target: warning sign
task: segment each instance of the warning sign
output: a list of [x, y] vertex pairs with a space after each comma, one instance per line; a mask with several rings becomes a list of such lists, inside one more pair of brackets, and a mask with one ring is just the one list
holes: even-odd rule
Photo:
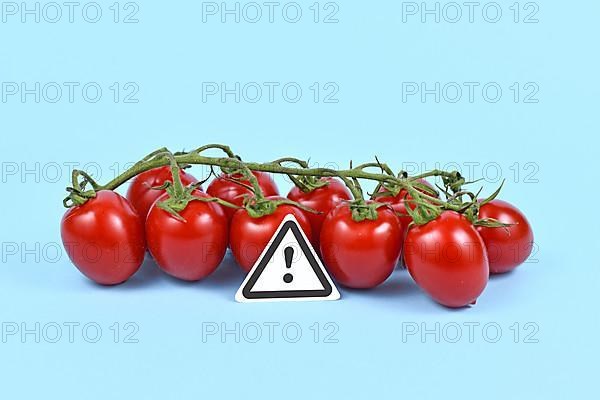
[[292, 214], [288, 214], [282, 222], [237, 292], [235, 298], [239, 302], [276, 301], [338, 300], [341, 296], [295, 218]]

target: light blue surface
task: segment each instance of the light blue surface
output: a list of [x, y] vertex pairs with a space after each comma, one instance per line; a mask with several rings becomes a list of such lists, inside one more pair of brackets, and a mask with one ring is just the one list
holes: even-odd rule
[[[513, 23], [512, 1], [501, 1], [502, 17], [498, 23], [486, 23], [477, 7], [471, 24], [465, 7], [461, 22], [420, 22], [420, 15], [402, 15], [402, 2], [338, 2], [337, 23], [313, 23], [312, 1], [299, 3], [303, 13], [299, 23], [288, 23], [281, 17], [282, 2], [269, 24], [267, 7], [258, 23], [220, 21], [219, 15], [202, 15], [202, 2], [139, 3], [138, 24], [113, 23], [112, 2], [100, 2], [103, 13], [99, 23], [86, 23], [77, 7], [71, 24], [64, 6], [62, 19], [54, 24], [25, 15], [26, 22], [5, 2], [0, 27], [0, 78], [5, 96], [0, 103], [0, 159], [2, 163], [0, 317], [4, 336], [0, 342], [0, 372], [3, 398], [291, 398], [556, 398], [588, 398], [594, 392], [598, 357], [598, 283], [596, 189], [597, 178], [587, 172], [598, 155], [598, 2], [539, 2], [538, 23], [521, 23], [535, 8], [521, 9], [520, 23]], [[206, 281], [189, 285], [166, 277], [149, 261], [127, 284], [112, 288], [97, 287], [81, 276], [58, 249], [64, 187], [68, 184], [69, 163], [99, 163], [102, 182], [155, 148], [187, 149], [209, 142], [228, 143], [247, 160], [266, 160], [288, 155], [344, 166], [349, 160], [366, 161], [376, 155], [397, 169], [423, 163], [427, 169], [453, 162], [474, 168], [474, 179], [486, 171], [488, 194], [497, 186], [496, 169], [508, 180], [502, 197], [519, 205], [533, 224], [538, 250], [535, 259], [511, 274], [493, 279], [475, 307], [452, 312], [431, 302], [400, 269], [380, 288], [367, 292], [342, 290], [342, 301], [316, 303], [236, 304], [232, 297], [244, 277], [230, 258]], [[300, 101], [290, 104], [277, 93], [271, 104], [265, 91], [257, 103], [210, 96], [203, 102], [203, 82], [234, 83], [295, 82], [304, 90]], [[412, 96], [403, 101], [403, 82], [449, 83], [480, 82], [472, 103], [465, 92], [458, 103]], [[79, 82], [71, 103], [66, 88], [58, 103], [49, 103], [56, 85], [49, 85], [37, 104], [33, 95], [8, 95], [24, 81], [31, 88], [53, 82]], [[79, 89], [88, 82], [96, 82], [104, 90], [98, 103], [87, 103]], [[497, 104], [485, 101], [477, 90], [494, 81], [504, 90]], [[202, 336], [214, 327], [234, 329], [239, 323], [240, 343], [232, 336]], [[530, 81], [539, 87], [538, 103], [523, 103]], [[414, 327], [435, 329], [439, 323], [439, 344], [434, 335], [406, 335]], [[294, 325], [285, 337], [280, 330], [288, 322], [303, 329], [301, 339], [293, 344]], [[138, 85], [137, 103], [123, 103], [123, 96], [133, 90]], [[337, 103], [323, 103], [323, 96], [333, 90], [338, 85]], [[39, 322], [39, 344], [32, 333], [21, 338], [23, 328], [34, 329]], [[125, 334], [137, 326], [136, 343], [125, 343]], [[514, 102], [510, 85], [521, 84], [519, 103]], [[120, 102], [113, 102], [113, 82], [120, 82]], [[322, 89], [316, 104], [310, 86], [317, 81]], [[321, 2], [320, 20], [336, 9]], [[325, 335], [337, 327], [336, 343], [326, 343]], [[98, 343], [86, 342], [94, 337], [94, 325], [103, 329]], [[261, 325], [263, 337], [253, 344], [255, 324]], [[272, 344], [267, 334], [269, 322], [277, 323]], [[71, 344], [66, 323], [78, 323]], [[450, 343], [459, 325], [464, 336], [456, 343]], [[497, 343], [489, 343], [499, 326], [503, 333]], [[118, 343], [114, 343], [114, 322], [120, 323]], [[467, 322], [476, 324], [471, 344]], [[64, 335], [53, 343], [57, 323]], [[314, 342], [314, 323], [319, 323], [318, 344]], [[55, 18], [55, 11], [47, 7], [46, 19]], [[90, 328], [84, 338], [80, 329], [88, 322]], [[446, 8], [446, 19], [454, 18], [454, 10]], [[118, 19], [135, 10], [130, 5]], [[454, 97], [452, 83], [445, 97]], [[284, 193], [290, 184], [280, 181]], [[520, 335], [515, 343], [516, 322]]]

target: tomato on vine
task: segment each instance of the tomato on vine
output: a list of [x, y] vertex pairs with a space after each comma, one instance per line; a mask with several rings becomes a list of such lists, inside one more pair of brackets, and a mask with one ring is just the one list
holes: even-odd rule
[[309, 240], [312, 240], [312, 232], [310, 223], [304, 212], [296, 206], [280, 202], [287, 200], [277, 196], [271, 196], [264, 199], [265, 203], [270, 201], [270, 207], [275, 207], [274, 211], [268, 214], [262, 216], [256, 217], [251, 216], [246, 208], [236, 210], [230, 224], [230, 245], [233, 256], [240, 267], [247, 272], [249, 272], [287, 214], [293, 214], [297, 221]]
[[[126, 281], [140, 266], [144, 257], [146, 228], [148, 247], [160, 268], [179, 279], [198, 280], [210, 275], [221, 263], [229, 241], [234, 257], [243, 270], [250, 270], [287, 214], [293, 214], [310, 241], [318, 246], [325, 265], [340, 284], [352, 288], [372, 288], [384, 282], [391, 274], [401, 254], [404, 241], [404, 258], [410, 274], [418, 285], [436, 301], [448, 307], [462, 307], [474, 303], [485, 287], [490, 273], [500, 273], [512, 270], [531, 254], [533, 241], [531, 227], [523, 214], [512, 205], [495, 199], [501, 188], [483, 201], [476, 200], [479, 194], [463, 189], [467, 182], [458, 171], [433, 170], [418, 176], [442, 178], [445, 201], [424, 179], [408, 179], [404, 172], [398, 175], [386, 164], [377, 160], [341, 170], [310, 167], [307, 161], [287, 156], [267, 163], [245, 162], [226, 145], [208, 144], [192, 151], [173, 153], [163, 147], [145, 157], [130, 169], [104, 185], [100, 184], [84, 171], [74, 169], [63, 205], [69, 209], [61, 221], [61, 236], [70, 258], [80, 271], [98, 283], [110, 285]], [[180, 170], [179, 166], [196, 164], [220, 168], [223, 173], [211, 182], [205, 195], [194, 177]], [[285, 174], [297, 186], [288, 193], [288, 198], [281, 198], [270, 173]], [[366, 201], [359, 182], [365, 179], [378, 182], [379, 188], [373, 196], [373, 201]], [[131, 202], [111, 191], [133, 178], [127, 195]], [[204, 152], [211, 149], [224, 151], [224, 157], [207, 157]]]
[[489, 260], [490, 269], [490, 273], [495, 274], [505, 273], [512, 270], [521, 264], [528, 258], [532, 251], [533, 245], [533, 233], [530, 225], [526, 217], [521, 211], [511, 204], [505, 201], [496, 199], [480, 206], [479, 211], [479, 219], [486, 219], [490, 218], [507, 225], [504, 227], [494, 227], [478, 226], [477, 229], [483, 240], [486, 246]]
[[127, 199], [110, 190], [100, 190], [83, 204], [73, 206], [65, 214], [61, 222], [61, 236], [63, 244], [72, 263], [86, 276], [97, 283], [105, 285], [113, 285], [121, 283], [130, 278], [139, 268], [144, 260], [145, 250], [145, 243], [143, 225], [139, 216]]
[[[325, 265], [336, 281], [347, 287], [364, 289], [373, 288], [384, 282], [391, 274], [398, 261], [402, 247], [403, 237], [397, 217], [391, 209], [385, 206], [377, 207], [375, 219], [364, 219], [358, 222], [354, 219], [350, 203], [342, 203], [337, 206], [327, 215], [322, 224], [320, 240], [320, 249]], [[373, 203], [367, 203], [365, 207], [373, 207]]]
[[343, 201], [351, 200], [352, 196], [349, 190], [340, 180], [333, 178], [321, 178], [319, 183], [322, 185], [308, 191], [304, 191], [297, 186], [294, 186], [287, 195], [289, 199], [317, 211], [319, 213], [305, 213], [311, 224], [313, 238], [313, 244], [316, 250], [319, 251], [320, 235], [321, 229], [323, 222], [330, 211]]
[[146, 235], [148, 249], [159, 267], [168, 274], [182, 280], [195, 281], [202, 279], [214, 272], [222, 261], [226, 252], [228, 241], [228, 221], [221, 207], [213, 202], [209, 202], [209, 196], [199, 190], [194, 190], [189, 193], [192, 199], [175, 215], [160, 206], [170, 198], [170, 193], [163, 194], [154, 204], [151, 208], [146, 221]]
[[[165, 190], [158, 190], [152, 188], [160, 187], [166, 182], [173, 182], [170, 166], [165, 166], [154, 168], [141, 173], [133, 178], [128, 189], [126, 196], [138, 213], [144, 222], [151, 206], [159, 197], [165, 193]], [[183, 169], [180, 169], [179, 175], [183, 185], [188, 185], [197, 182], [196, 178], [190, 174], [186, 173]]]
[[[248, 188], [250, 184], [249, 180], [243, 178], [242, 174], [222, 174], [211, 182], [207, 188], [206, 193], [210, 196], [224, 200], [237, 206], [241, 206], [245, 196], [252, 195], [252, 191]], [[268, 173], [257, 171], [251, 171], [256, 178], [264, 196], [278, 196], [279, 192], [276, 184]], [[236, 210], [231, 208], [224, 207], [224, 211], [230, 221]]]
[[404, 250], [404, 258], [409, 272], [419, 287], [440, 304], [455, 308], [473, 304], [486, 287], [489, 274], [489, 266], [485, 244], [474, 226], [465, 216], [453, 211], [444, 211], [437, 218], [422, 225], [414, 225], [408, 231], [406, 238]]

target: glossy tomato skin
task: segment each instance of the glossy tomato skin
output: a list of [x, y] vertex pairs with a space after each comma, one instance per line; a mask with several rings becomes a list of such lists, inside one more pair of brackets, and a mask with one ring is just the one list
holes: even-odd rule
[[[163, 194], [151, 208], [146, 221], [146, 235], [148, 249], [159, 267], [168, 274], [177, 278], [188, 281], [196, 281], [204, 278], [214, 272], [222, 261], [226, 252], [228, 241], [228, 221], [222, 209], [214, 203], [198, 201], [191, 201], [179, 214], [186, 221], [181, 221], [156, 205], [160, 201], [168, 199], [169, 194]], [[199, 197], [209, 197], [201, 191], [194, 191], [193, 195]]]
[[[221, 175], [212, 181], [207, 188], [206, 193], [213, 197], [219, 198], [239, 206], [243, 204], [244, 195], [248, 195], [253, 194], [249, 189], [230, 180], [233, 175]], [[251, 173], [256, 177], [265, 197], [279, 195], [278, 188], [274, 181], [268, 173], [259, 171], [254, 171]], [[226, 207], [222, 207], [229, 220], [231, 220], [236, 210], [235, 208]], [[243, 180], [240, 182], [246, 185], [250, 185], [249, 181]]]
[[391, 274], [398, 261], [402, 247], [402, 234], [397, 218], [392, 210], [387, 207], [380, 207], [377, 211], [379, 217], [375, 220], [364, 220], [359, 222], [353, 221], [349, 203], [342, 203], [337, 206], [326, 216], [321, 229], [320, 246], [322, 258], [328, 270], [336, 281], [346, 287], [364, 289], [373, 288], [384, 282]]
[[489, 265], [484, 242], [471, 222], [463, 216], [453, 211], [444, 211], [438, 218], [424, 225], [412, 226], [407, 233], [404, 252], [405, 261], [410, 274], [418, 285], [437, 302], [448, 307], [457, 308], [473, 304], [486, 287], [489, 274]]
[[[128, 189], [126, 196], [138, 213], [144, 222], [152, 205], [166, 191], [151, 189], [163, 185], [165, 181], [173, 182], [170, 166], [163, 166], [146, 171], [133, 178]], [[198, 181], [192, 175], [187, 173], [182, 168], [180, 171], [180, 177], [184, 186], [187, 186]]]
[[310, 221], [313, 235], [313, 244], [316, 250], [319, 250], [320, 234], [322, 225], [325, 218], [330, 211], [343, 201], [351, 200], [352, 197], [350, 192], [345, 185], [340, 180], [332, 178], [323, 178], [328, 184], [324, 186], [307, 193], [295, 186], [289, 191], [287, 198], [312, 209], [320, 212], [320, 214], [305, 212], [305, 214]]
[[512, 270], [521, 264], [528, 258], [532, 251], [534, 238], [531, 227], [527, 219], [523, 213], [511, 204], [505, 201], [496, 199], [480, 207], [479, 218], [493, 218], [503, 223], [512, 224], [511, 226], [504, 228], [476, 227], [483, 240], [487, 249], [490, 267], [490, 273], [495, 274], [505, 273]]
[[[404, 238], [405, 236], [409, 225], [412, 221], [412, 218], [408, 214], [406, 210], [405, 203], [405, 199], [410, 202], [412, 198], [405, 189], [401, 189], [396, 196], [380, 196], [376, 197], [376, 201], [383, 203], [389, 204], [397, 214], [398, 219], [401, 225]], [[433, 189], [433, 187], [430, 183], [423, 179], [419, 179], [419, 182]], [[411, 210], [414, 210], [416, 206], [410, 203], [409, 204]], [[387, 190], [383, 187], [380, 187], [380, 192]]]
[[65, 214], [61, 222], [61, 237], [67, 253], [74, 265], [86, 276], [97, 283], [105, 285], [114, 285], [124, 282], [138, 270], [144, 260], [145, 244], [143, 225], [139, 216], [128, 200], [113, 191], [104, 190], [96, 192], [96, 197], [89, 200], [83, 205], [70, 208]]
[[[257, 218], [253, 218], [249, 216], [245, 209], [240, 209], [236, 211], [232, 219], [230, 227], [230, 244], [232, 253], [239, 266], [246, 272], [250, 271], [271, 238], [287, 214], [293, 214], [308, 239], [312, 241], [312, 232], [310, 223], [303, 212], [298, 208], [290, 205], [280, 205], [273, 214]], [[271, 199], [278, 198], [273, 196]]]

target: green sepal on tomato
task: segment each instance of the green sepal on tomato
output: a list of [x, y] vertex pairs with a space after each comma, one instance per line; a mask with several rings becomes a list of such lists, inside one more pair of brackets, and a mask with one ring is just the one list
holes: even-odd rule
[[[240, 174], [222, 174], [211, 182], [207, 188], [206, 193], [210, 196], [221, 199], [238, 206], [242, 206], [244, 201], [245, 197], [253, 194], [249, 188], [252, 184]], [[279, 191], [276, 184], [269, 173], [258, 171], [251, 171], [256, 178], [264, 196], [279, 196]], [[223, 207], [225, 213], [230, 221], [237, 210], [233, 208]]]
[[[161, 186], [166, 182], [173, 182], [171, 166], [165, 166], [154, 168], [139, 174], [133, 178], [128, 189], [126, 196], [138, 213], [144, 222], [149, 211], [154, 202], [166, 192], [164, 189], [154, 189]], [[196, 178], [182, 169], [180, 169], [179, 174], [182, 184], [186, 186], [197, 182]]]
[[63, 244], [71, 261], [85, 276], [97, 283], [104, 285], [114, 285], [122, 283], [131, 277], [139, 268], [144, 260], [145, 250], [145, 242], [143, 224], [140, 217], [129, 201], [117, 193], [109, 190], [101, 190], [83, 204], [72, 207], [64, 215], [61, 222], [61, 236]]

